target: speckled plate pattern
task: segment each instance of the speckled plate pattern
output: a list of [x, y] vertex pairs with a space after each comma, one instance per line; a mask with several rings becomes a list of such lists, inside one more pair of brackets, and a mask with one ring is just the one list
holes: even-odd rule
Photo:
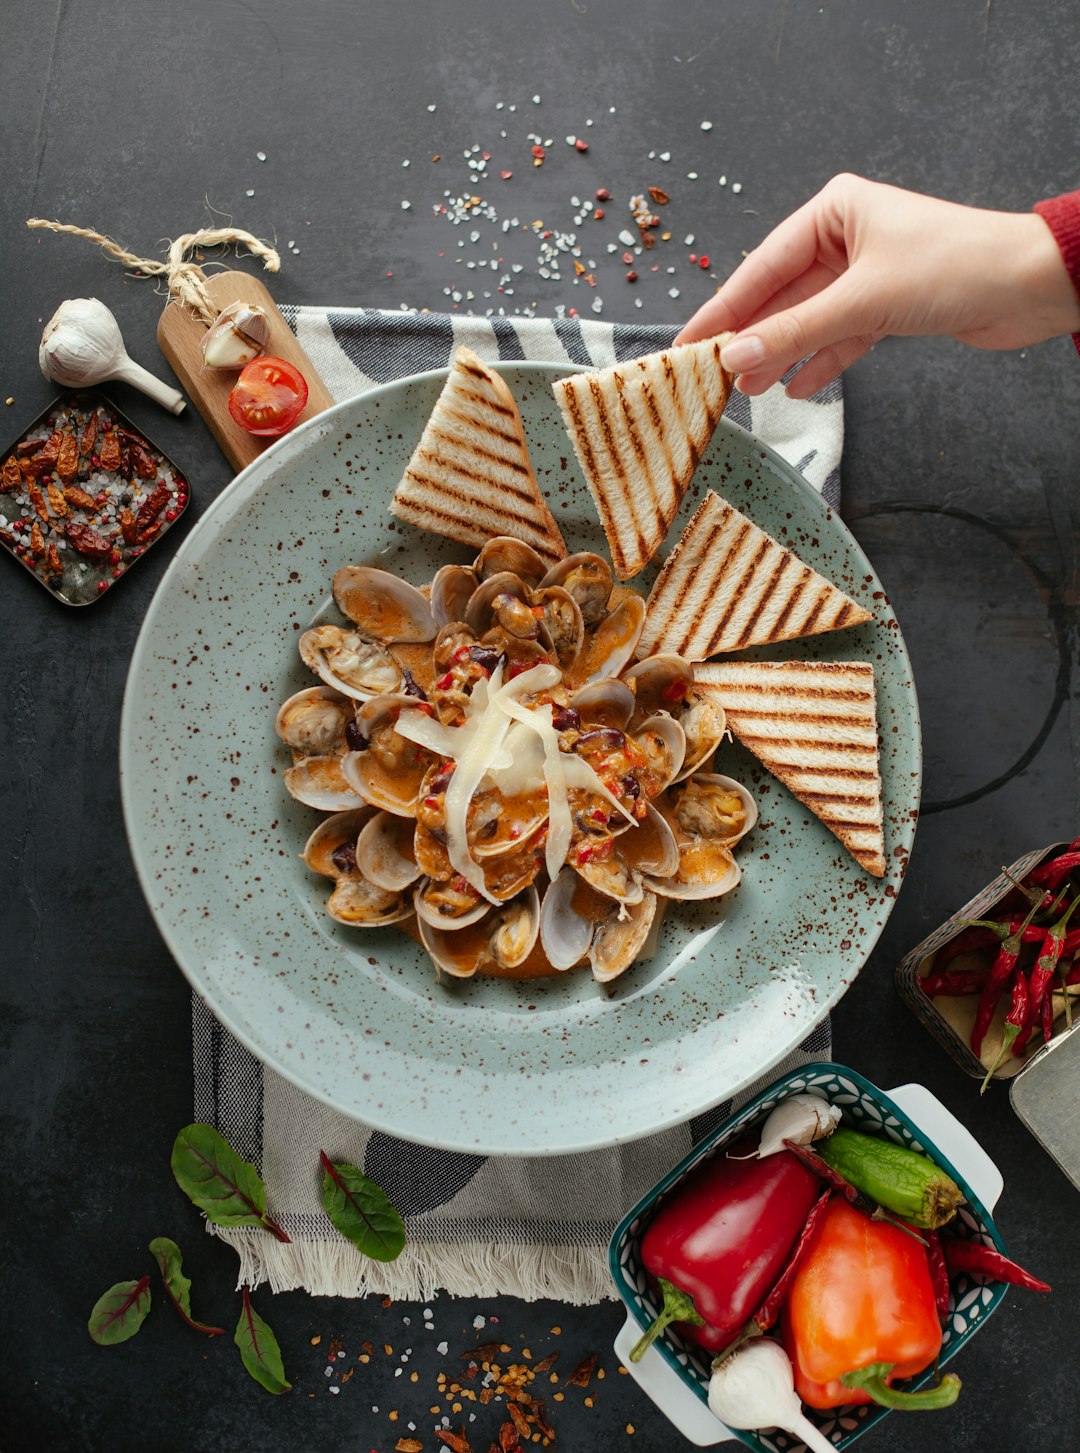
[[[273, 446], [228, 487], [186, 538], [151, 604], [132, 660], [121, 724], [121, 780], [128, 839], [148, 902], [171, 952], [218, 1017], [266, 1064], [343, 1112], [406, 1139], [482, 1153], [555, 1154], [633, 1139], [701, 1113], [763, 1075], [799, 1042], [853, 981], [886, 921], [905, 871], [922, 783], [918, 706], [902, 634], [875, 573], [842, 523], [789, 464], [722, 419], [668, 541], [672, 544], [706, 489], [712, 488], [875, 613], [867, 625], [746, 655], [872, 661], [877, 685], [888, 873], [881, 883], [866, 876], [831, 834], [735, 743], [721, 746], [716, 769], [746, 782], [760, 803], [761, 822], [737, 849], [745, 873], [737, 892], [712, 903], [676, 906], [667, 917], [658, 954], [605, 989], [582, 970], [539, 981], [437, 981], [429, 958], [395, 929], [364, 931], [339, 926], [323, 912], [327, 887], [297, 856], [320, 815], [292, 801], [281, 780], [289, 758], [272, 730], [278, 703], [313, 680], [296, 654], [299, 634], [328, 602], [332, 573], [344, 563], [379, 564], [420, 585], [447, 561], [467, 561], [475, 552], [395, 521], [386, 508], [446, 377], [440, 371], [389, 384], [330, 410]], [[519, 402], [536, 471], [570, 549], [606, 547], [549, 385], [566, 367], [505, 363], [499, 367]], [[634, 582], [647, 591], [654, 571]]]

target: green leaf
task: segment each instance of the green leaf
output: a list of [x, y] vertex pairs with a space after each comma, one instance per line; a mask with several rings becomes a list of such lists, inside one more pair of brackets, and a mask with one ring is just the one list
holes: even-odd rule
[[354, 1166], [347, 1163], [334, 1163], [320, 1150], [320, 1160], [323, 1167], [322, 1198], [324, 1209], [337, 1230], [369, 1257], [382, 1261], [392, 1261], [400, 1255], [405, 1243], [405, 1230], [401, 1217], [381, 1188]]
[[173, 1172], [179, 1186], [198, 1208], [204, 1211], [211, 1222], [226, 1226], [258, 1225], [270, 1231], [281, 1241], [288, 1242], [291, 1238], [267, 1216], [265, 1186], [255, 1167], [238, 1156], [215, 1128], [204, 1124], [193, 1124], [180, 1131], [173, 1146], [171, 1161]]
[[127, 1340], [137, 1333], [151, 1308], [150, 1276], [145, 1276], [138, 1281], [129, 1280], [115, 1284], [97, 1300], [88, 1320], [88, 1329], [92, 1338], [101, 1345], [113, 1345]]
[[184, 1322], [193, 1329], [209, 1336], [224, 1335], [225, 1329], [201, 1323], [191, 1316], [189, 1295], [191, 1282], [183, 1273], [181, 1252], [176, 1243], [165, 1237], [157, 1237], [149, 1243], [149, 1250], [157, 1260], [165, 1289]]
[[251, 1376], [272, 1394], [279, 1395], [291, 1389], [292, 1384], [286, 1380], [280, 1349], [273, 1332], [252, 1306], [247, 1286], [242, 1289], [243, 1302], [241, 1314], [234, 1336], [234, 1343], [238, 1347], [244, 1364]]

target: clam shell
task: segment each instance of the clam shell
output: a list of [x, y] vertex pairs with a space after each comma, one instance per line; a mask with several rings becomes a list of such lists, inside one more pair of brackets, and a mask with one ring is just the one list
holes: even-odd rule
[[633, 715], [634, 707], [634, 694], [624, 681], [611, 677], [595, 681], [572, 692], [569, 698], [569, 705], [576, 710], [581, 718], [583, 728], [603, 726], [624, 730]]
[[544, 613], [539, 622], [540, 637], [554, 652], [559, 666], [565, 672], [571, 672], [579, 656], [585, 638], [585, 626], [579, 606], [573, 596], [558, 585], [533, 592], [531, 599], [533, 606], [541, 607]]
[[415, 828], [412, 820], [386, 811], [379, 811], [364, 824], [356, 842], [355, 859], [357, 868], [369, 882], [388, 891], [401, 892], [420, 877], [420, 869], [415, 861], [414, 842]]
[[578, 880], [573, 872], [564, 868], [546, 890], [540, 909], [539, 927], [541, 944], [545, 955], [554, 969], [561, 972], [571, 968], [582, 960], [588, 951], [596, 926], [594, 920], [574, 909], [574, 896], [578, 889]]
[[355, 855], [352, 865], [340, 866], [333, 861], [333, 854], [348, 844], [354, 847], [362, 829], [372, 818], [372, 809], [366, 806], [335, 813], [318, 824], [309, 837], [301, 855], [304, 862], [311, 870], [334, 879], [355, 869]]
[[425, 876], [418, 885], [413, 898], [414, 908], [419, 920], [449, 932], [457, 931], [477, 921], [491, 911], [492, 905], [485, 899], [466, 892], [459, 893], [451, 886], [452, 880], [438, 881]]
[[727, 730], [726, 715], [723, 708], [708, 695], [693, 691], [678, 713], [677, 718], [686, 735], [686, 752], [682, 768], [674, 780], [678, 782], [698, 771], [716, 751]]
[[[670, 653], [660, 653], [646, 658], [622, 672], [622, 680], [633, 684], [639, 716], [645, 717], [664, 710], [679, 716], [679, 707], [694, 684], [694, 666], [681, 656]], [[682, 688], [679, 694], [671, 691], [665, 696], [666, 691], [677, 686]]]
[[686, 749], [686, 738], [682, 727], [674, 718], [666, 714], [659, 714], [650, 717], [633, 730], [632, 737], [635, 743], [645, 754], [649, 761], [650, 767], [660, 781], [658, 791], [662, 791], [677, 779], [683, 765]]
[[680, 860], [679, 847], [671, 826], [659, 811], [649, 802], [644, 818], [635, 827], [618, 836], [617, 854], [628, 868], [638, 874], [662, 877], [670, 877], [678, 871]]
[[604, 616], [614, 583], [611, 567], [602, 557], [591, 552], [577, 552], [558, 562], [548, 570], [540, 582], [540, 588], [558, 585], [568, 590], [577, 603], [586, 625], [594, 625]]
[[455, 978], [470, 979], [484, 963], [490, 961], [488, 940], [489, 936], [487, 920], [492, 911], [489, 905], [485, 905], [485, 913], [469, 925], [452, 932], [437, 926], [419, 915], [417, 923], [421, 943], [435, 964], [437, 970]]
[[[666, 878], [646, 876], [642, 881], [645, 888], [663, 897], [686, 901], [704, 899], [722, 896], [734, 889], [741, 879], [741, 869], [729, 848], [718, 844], [710, 844], [707, 859], [698, 847], [693, 857], [680, 853], [679, 874]], [[688, 874], [694, 875], [684, 881], [683, 876], [684, 864]]]
[[736, 831], [725, 833], [718, 839], [732, 849], [758, 822], [758, 808], [750, 792], [738, 781], [719, 774], [698, 772], [685, 782], [681, 784], [673, 814], [677, 832], [679, 827], [688, 832], [695, 830], [693, 826], [683, 822], [687, 814], [687, 805], [696, 795], [713, 787], [737, 794], [742, 803], [745, 816], [743, 825]]
[[348, 753], [343, 759], [342, 772], [347, 783], [364, 801], [396, 815], [410, 818], [415, 816], [416, 804], [423, 780], [432, 763], [431, 753], [397, 733], [386, 719], [391, 714], [420, 709], [424, 705], [415, 698], [396, 693], [385, 693], [364, 704], [356, 714], [356, 724], [369, 743], [366, 750]]
[[601, 924], [594, 935], [588, 954], [594, 977], [600, 983], [610, 983], [628, 969], [642, 953], [649, 939], [658, 909], [657, 896], [652, 892], [645, 892], [640, 902], [633, 904], [625, 914], [613, 912]]
[[331, 755], [333, 749], [342, 744], [346, 724], [353, 714], [351, 702], [344, 694], [329, 686], [321, 685], [303, 689], [291, 696], [281, 705], [275, 718], [274, 729], [281, 740], [305, 756]]
[[512, 635], [528, 640], [535, 640], [539, 633], [539, 623], [532, 613], [528, 588], [516, 574], [501, 572], [485, 578], [473, 593], [468, 602], [464, 619], [466, 624], [479, 636], [493, 626], [500, 626]]
[[353, 790], [343, 775], [342, 764], [345, 759], [340, 757], [323, 756], [303, 758], [282, 775], [289, 793], [298, 801], [321, 811], [334, 813], [364, 806], [366, 800]]
[[548, 817], [546, 797], [540, 798], [534, 792], [522, 797], [508, 797], [497, 791], [479, 790], [473, 797], [470, 805], [469, 850], [474, 858], [482, 862], [521, 850], [524, 844], [542, 828]]
[[399, 893], [388, 892], [367, 881], [360, 872], [345, 874], [338, 878], [335, 888], [327, 902], [326, 910], [333, 919], [349, 926], [372, 928], [399, 922], [412, 915], [412, 908], [407, 897]]
[[595, 859], [579, 864], [573, 864], [573, 870], [595, 891], [623, 905], [632, 905], [641, 901], [643, 891], [640, 878], [618, 852], [613, 852], [610, 857], [599, 861]]
[[494, 962], [506, 968], [516, 968], [527, 959], [537, 941], [540, 922], [540, 900], [535, 886], [530, 887], [495, 911], [491, 917], [488, 943], [489, 953]]
[[430, 598], [431, 613], [436, 624], [440, 629], [450, 623], [464, 620], [465, 612], [469, 600], [478, 587], [480, 581], [476, 571], [469, 567], [451, 564], [444, 566], [437, 571], [432, 582]]
[[588, 632], [573, 675], [574, 683], [584, 684], [609, 676], [618, 676], [633, 656], [639, 641], [645, 620], [645, 602], [641, 596], [628, 591], [592, 631]]
[[418, 589], [389, 572], [365, 566], [350, 565], [340, 568], [333, 577], [333, 597], [341, 613], [357, 624], [365, 635], [382, 642], [425, 642], [433, 639], [437, 629], [428, 602]]
[[480, 580], [505, 572], [514, 573], [526, 586], [535, 586], [542, 582], [548, 570], [547, 565], [533, 548], [513, 537], [495, 536], [485, 544], [476, 558], [473, 568]]
[[363, 636], [360, 632], [325, 625], [310, 629], [301, 635], [299, 645], [300, 659], [328, 685], [352, 698], [365, 701], [386, 691], [396, 691], [403, 679], [400, 668], [382, 645]]

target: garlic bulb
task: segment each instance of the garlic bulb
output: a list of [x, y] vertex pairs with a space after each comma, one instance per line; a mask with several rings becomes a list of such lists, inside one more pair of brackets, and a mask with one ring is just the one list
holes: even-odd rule
[[792, 1365], [784, 1348], [772, 1338], [762, 1337], [745, 1343], [729, 1356], [715, 1364], [708, 1389], [708, 1406], [729, 1428], [750, 1431], [779, 1428], [802, 1440], [812, 1453], [835, 1453], [835, 1446], [805, 1416], [795, 1391]]
[[80, 388], [115, 379], [129, 383], [178, 415], [187, 404], [182, 394], [157, 379], [128, 356], [117, 321], [109, 309], [96, 298], [80, 298], [63, 301], [44, 328], [39, 349], [39, 365], [44, 376], [67, 387]]
[[238, 302], [224, 308], [203, 338], [203, 362], [207, 369], [238, 370], [265, 352], [270, 340], [270, 321], [264, 310], [256, 306]]
[[814, 1094], [796, 1094], [782, 1101], [766, 1119], [761, 1135], [757, 1158], [764, 1158], [783, 1150], [785, 1139], [804, 1145], [831, 1134], [841, 1120], [841, 1111]]

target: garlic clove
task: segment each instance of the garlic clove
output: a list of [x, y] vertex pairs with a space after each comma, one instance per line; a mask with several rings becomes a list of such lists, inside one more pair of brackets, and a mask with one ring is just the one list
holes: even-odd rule
[[207, 369], [238, 370], [265, 352], [270, 340], [270, 319], [262, 308], [244, 303], [233, 303], [223, 310], [208, 330], [203, 340], [203, 364]]
[[762, 1129], [757, 1158], [763, 1158], [784, 1150], [784, 1140], [791, 1140], [805, 1146], [832, 1133], [841, 1120], [841, 1111], [817, 1095], [809, 1094], [796, 1094], [782, 1101], [769, 1115]]
[[745, 1343], [729, 1356], [715, 1362], [708, 1390], [708, 1404], [712, 1412], [731, 1429], [747, 1430], [782, 1429], [802, 1439], [811, 1453], [835, 1453], [835, 1447], [805, 1416], [795, 1390], [792, 1364], [784, 1348], [772, 1338], [762, 1337]]

